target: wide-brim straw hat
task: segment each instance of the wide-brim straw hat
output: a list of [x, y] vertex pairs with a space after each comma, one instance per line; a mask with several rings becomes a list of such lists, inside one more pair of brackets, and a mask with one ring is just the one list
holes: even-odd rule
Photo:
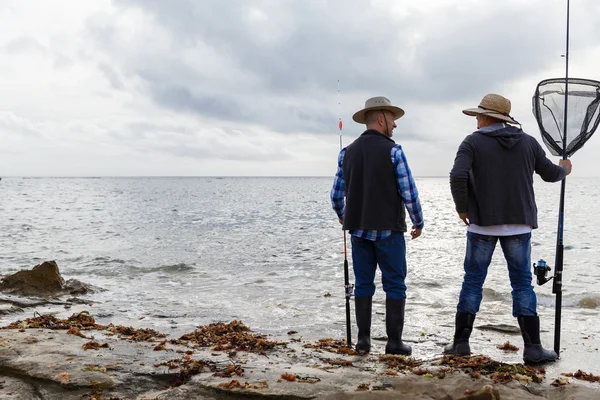
[[394, 117], [394, 120], [396, 120], [403, 116], [405, 112], [400, 108], [392, 105], [389, 99], [382, 96], [378, 96], [366, 100], [364, 108], [356, 112], [352, 117], [354, 121], [361, 124], [365, 124], [365, 117], [366, 113], [370, 111], [381, 110], [387, 110], [393, 113]]
[[510, 116], [511, 106], [510, 100], [498, 94], [486, 94], [483, 98], [477, 108], [471, 108], [463, 110], [463, 113], [470, 116], [483, 115], [488, 116], [513, 124], [520, 124], [515, 119]]

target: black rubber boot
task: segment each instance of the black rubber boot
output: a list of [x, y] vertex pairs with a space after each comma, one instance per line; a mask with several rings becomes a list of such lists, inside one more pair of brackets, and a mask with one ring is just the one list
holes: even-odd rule
[[538, 316], [521, 316], [517, 318], [521, 331], [524, 342], [524, 346], [523, 359], [526, 364], [555, 361], [558, 357], [555, 351], [544, 349], [541, 344], [540, 337], [540, 324]]
[[371, 345], [370, 338], [371, 319], [372, 307], [372, 297], [355, 297], [355, 312], [358, 329], [358, 338], [355, 349], [357, 351], [369, 353]]
[[472, 331], [475, 318], [475, 315], [467, 313], [457, 312], [455, 319], [455, 333], [453, 343], [446, 346], [444, 350], [444, 354], [450, 354], [463, 356], [467, 356], [471, 354], [469, 340]]
[[385, 351], [386, 354], [402, 355], [409, 355], [413, 352], [409, 345], [405, 345], [402, 341], [402, 337], [405, 313], [405, 300], [389, 299], [386, 299], [386, 328], [388, 339]]

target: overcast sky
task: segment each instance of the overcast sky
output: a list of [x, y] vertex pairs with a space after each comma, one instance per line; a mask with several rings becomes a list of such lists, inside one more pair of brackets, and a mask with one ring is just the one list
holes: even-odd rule
[[[458, 144], [475, 128], [475, 120], [460, 113], [463, 108], [475, 107], [486, 93], [495, 92], [512, 99], [512, 115], [523, 124], [523, 129], [542, 142], [531, 109], [531, 98], [539, 80], [564, 76], [566, 0], [336, 0], [100, 0], [0, 1], [0, 176], [177, 176], [266, 175], [333, 176], [339, 145], [338, 117], [344, 121], [343, 144], [351, 143], [365, 128], [350, 119], [369, 96], [385, 95], [406, 111], [393, 138], [403, 146], [414, 176], [448, 176]], [[600, 0], [571, 0], [570, 76], [600, 80]], [[600, 136], [594, 137], [573, 157], [574, 176], [600, 176]]]

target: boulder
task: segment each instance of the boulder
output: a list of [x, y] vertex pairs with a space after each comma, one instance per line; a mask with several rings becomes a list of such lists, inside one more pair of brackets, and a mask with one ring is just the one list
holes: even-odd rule
[[0, 291], [7, 293], [25, 296], [39, 296], [41, 297], [55, 294], [61, 291], [65, 286], [65, 281], [60, 274], [58, 266], [55, 261], [46, 261], [36, 266], [31, 270], [27, 270], [21, 271], [3, 278], [0, 284]]

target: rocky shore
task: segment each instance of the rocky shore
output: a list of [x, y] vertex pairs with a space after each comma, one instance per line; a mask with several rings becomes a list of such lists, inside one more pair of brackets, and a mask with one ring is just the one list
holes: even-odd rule
[[[25, 274], [20, 274], [21, 284], [14, 284], [18, 280], [4, 278], [0, 287], [5, 294], [0, 298], [1, 310], [32, 308], [48, 300], [61, 306], [73, 304], [73, 313], [64, 319], [48, 314], [15, 321], [0, 328], [0, 399], [146, 399], [214, 399], [242, 397], [294, 399], [375, 399], [386, 398], [425, 399], [600, 399], [600, 378], [584, 371], [525, 366], [521, 364], [499, 362], [482, 355], [467, 357], [441, 357], [427, 360], [382, 355], [383, 344], [375, 343], [371, 354], [361, 355], [346, 347], [343, 341], [331, 338], [310, 341], [303, 338], [306, 333], [290, 331], [285, 337], [271, 337], [254, 332], [239, 320], [198, 326], [194, 331], [173, 338], [150, 327], [135, 329], [127, 326], [98, 324], [93, 316], [69, 289], [56, 268], [51, 264], [35, 269], [58, 279], [51, 295], [28, 298], [14, 289], [25, 282], [46, 285]], [[503, 351], [512, 351], [509, 342]]]

